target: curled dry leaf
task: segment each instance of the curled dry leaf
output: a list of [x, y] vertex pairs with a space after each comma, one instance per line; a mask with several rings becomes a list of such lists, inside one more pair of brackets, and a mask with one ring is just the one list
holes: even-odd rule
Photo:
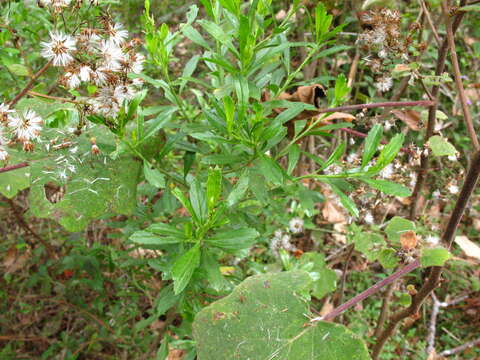
[[468, 237], [464, 236], [456, 236], [455, 241], [460, 247], [467, 256], [470, 257], [480, 260], [480, 246], [468, 239]]
[[346, 222], [346, 218], [343, 211], [342, 210], [339, 205], [338, 205], [334, 202], [330, 200], [326, 200], [324, 204], [324, 206], [322, 210], [322, 214], [325, 220], [329, 223], [344, 223]]
[[356, 119], [355, 116], [352, 115], [347, 113], [338, 112], [334, 112], [323, 119], [323, 121], [328, 122], [328, 121], [337, 120], [344, 120], [350, 122]]
[[418, 244], [418, 240], [416, 235], [414, 231], [408, 231], [403, 233], [402, 233], [400, 237], [400, 241], [401, 245], [404, 250], [410, 250], [414, 249], [417, 245]]
[[420, 130], [422, 126], [421, 121], [421, 117], [419, 112], [414, 110], [392, 110], [391, 113], [406, 124], [409, 128], [415, 131], [419, 131]]

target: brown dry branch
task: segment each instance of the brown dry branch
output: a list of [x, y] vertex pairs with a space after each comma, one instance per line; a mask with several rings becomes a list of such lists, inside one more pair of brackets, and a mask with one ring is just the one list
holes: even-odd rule
[[447, 40], [450, 51], [455, 82], [460, 100], [465, 121], [469, 136], [475, 149], [476, 150], [480, 150], [480, 144], [473, 125], [473, 121], [469, 110], [467, 97], [465, 91], [463, 84], [461, 72], [459, 65], [456, 49], [453, 29], [449, 13], [449, 8], [447, 0], [443, 0], [442, 5], [445, 18], [447, 33]]
[[31, 90], [35, 84], [36, 80], [50, 67], [53, 62], [53, 59], [48, 62], [36, 73], [32, 76], [29, 82], [25, 87], [9, 104], [10, 108], [14, 108], [12, 107]]
[[[384, 345], [393, 333], [401, 321], [411, 316], [415, 316], [418, 312], [421, 306], [425, 300], [430, 294], [439, 284], [443, 267], [436, 266], [430, 268], [430, 275], [418, 292], [412, 299], [411, 305], [407, 308], [399, 311], [392, 315], [386, 328], [380, 333], [372, 350], [372, 359], [377, 360]], [[466, 208], [469, 200], [475, 189], [480, 173], [480, 150], [473, 157], [470, 168], [465, 178], [465, 181], [447, 225], [442, 237], [442, 242], [448, 245], [449, 250], [454, 240], [456, 231]]]
[[[412, 221], [416, 218], [417, 212], [417, 208], [421, 193], [425, 183], [429, 165], [429, 161], [428, 154], [422, 154], [420, 167], [417, 172], [417, 178], [411, 198], [412, 198], [410, 209], [409, 217]], [[430, 137], [433, 136], [435, 127], [438, 104], [436, 101], [429, 109], [426, 133], [425, 132], [424, 143], [427, 144]], [[442, 45], [439, 49], [437, 55], [437, 63], [435, 71], [435, 76], [441, 76], [445, 69], [445, 64], [448, 51], [448, 40], [444, 39]], [[461, 12], [456, 15], [452, 24], [452, 30], [454, 34], [456, 32], [462, 20], [465, 13]], [[440, 87], [439, 85], [433, 85], [430, 93], [433, 99], [437, 99]], [[466, 0], [461, 0], [460, 6], [464, 6], [466, 4]]]

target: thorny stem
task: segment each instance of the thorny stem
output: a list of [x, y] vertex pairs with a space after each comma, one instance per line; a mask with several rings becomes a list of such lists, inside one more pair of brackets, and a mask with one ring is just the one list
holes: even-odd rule
[[[411, 221], [416, 218], [417, 209], [422, 189], [425, 183], [429, 165], [429, 161], [428, 154], [426, 155], [422, 153], [420, 167], [417, 173], [417, 180], [413, 191], [409, 217]], [[443, 43], [438, 51], [436, 68], [435, 73], [436, 76], [440, 76], [444, 72], [446, 59], [448, 50], [448, 40], [444, 39]], [[433, 135], [436, 121], [437, 101], [430, 107], [429, 111], [426, 134], [425, 133], [424, 144], [428, 143], [429, 138]], [[452, 31], [455, 32], [458, 28], [465, 13], [461, 12], [455, 18], [452, 25]], [[440, 89], [439, 85], [433, 85], [431, 92], [431, 96], [436, 100]], [[464, 6], [467, 0], [462, 0], [459, 6]]]
[[[388, 325], [377, 338], [377, 340], [372, 350], [372, 359], [375, 360], [377, 359], [384, 345], [401, 321], [410, 316], [416, 315], [424, 301], [437, 286], [439, 282], [443, 267], [437, 266], [433, 266], [429, 277], [414, 297], [410, 306], [393, 314]], [[468, 202], [475, 189], [480, 173], [480, 151], [477, 151], [472, 160], [470, 168], [465, 178], [465, 181], [447, 225], [442, 237], [442, 242], [448, 245], [449, 250], [453, 242], [455, 234]]]
[[36, 81], [51, 65], [53, 61], [53, 59], [52, 59], [43, 66], [37, 73], [32, 76], [29, 82], [26, 86], [9, 104], [9, 105], [11, 109], [16, 103], [17, 105], [18, 101], [26, 95], [34, 85]]
[[461, 76], [461, 71], [459, 65], [456, 49], [454, 35], [450, 18], [447, 0], [442, 1], [442, 7], [445, 14], [445, 18], [447, 33], [447, 39], [450, 50], [451, 57], [454, 76], [456, 85], [462, 108], [462, 110], [469, 135], [475, 150], [480, 150], [480, 144], [477, 137], [470, 112], [468, 107], [467, 100]]

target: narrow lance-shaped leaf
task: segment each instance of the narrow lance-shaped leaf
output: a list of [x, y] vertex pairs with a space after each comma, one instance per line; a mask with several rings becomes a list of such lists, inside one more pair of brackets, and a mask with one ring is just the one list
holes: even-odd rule
[[220, 168], [216, 167], [211, 169], [210, 167], [207, 182], [207, 193], [208, 213], [210, 214], [215, 207], [221, 194], [222, 177], [222, 173]]
[[371, 159], [372, 159], [380, 144], [383, 133], [383, 126], [377, 123], [369, 132], [364, 144], [364, 149], [362, 159], [362, 167], [365, 167]]
[[399, 184], [385, 180], [376, 180], [372, 179], [362, 178], [361, 180], [366, 183], [373, 188], [381, 191], [386, 194], [391, 195], [402, 197], [407, 197], [411, 195], [412, 191], [408, 188], [400, 184]]
[[197, 243], [189, 250], [178, 259], [174, 264], [172, 270], [172, 275], [174, 282], [174, 293], [177, 294], [181, 293], [186, 287], [189, 283], [192, 276], [195, 270], [200, 264], [201, 253], [200, 248], [200, 243]]

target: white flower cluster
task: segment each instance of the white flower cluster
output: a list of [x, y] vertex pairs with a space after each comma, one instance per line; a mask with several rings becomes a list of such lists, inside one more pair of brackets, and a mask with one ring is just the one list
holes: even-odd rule
[[65, 72], [60, 79], [61, 84], [70, 89], [77, 89], [84, 85], [94, 85], [97, 89], [94, 95], [86, 101], [91, 105], [90, 112], [108, 117], [116, 117], [123, 103], [132, 99], [137, 94], [138, 90], [144, 83], [139, 79], [130, 80], [128, 74], [133, 73], [138, 74], [143, 70], [144, 56], [136, 51], [137, 42], [133, 40], [127, 43], [128, 33], [121, 24], [114, 24], [104, 20], [102, 29], [84, 29], [75, 37], [56, 31], [50, 32], [50, 41], [42, 43], [42, 56], [51, 61], [54, 66], [63, 67]]
[[22, 143], [25, 151], [32, 151], [34, 146], [33, 142], [38, 139], [42, 128], [43, 119], [32, 110], [27, 110], [23, 112], [18, 112], [11, 109], [8, 105], [1, 103], [0, 106], [0, 161], [7, 161], [9, 157], [5, 147], [9, 141], [7, 140], [6, 136], [10, 137], [12, 141], [18, 141]]
[[275, 257], [279, 257], [279, 251], [282, 249], [289, 252], [293, 252], [298, 249], [291, 243], [291, 234], [299, 234], [303, 232], [304, 220], [298, 217], [290, 219], [288, 230], [285, 232], [281, 230], [275, 231], [274, 236], [270, 243], [270, 248]]

